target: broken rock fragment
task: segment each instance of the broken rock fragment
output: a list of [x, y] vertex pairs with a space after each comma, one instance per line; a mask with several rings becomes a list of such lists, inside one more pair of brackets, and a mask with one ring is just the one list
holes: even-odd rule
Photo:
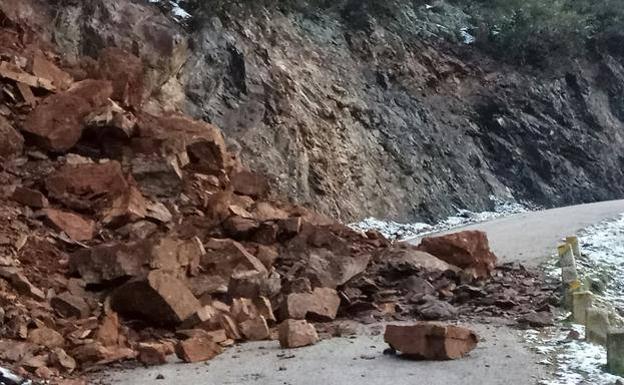
[[70, 238], [76, 241], [85, 241], [90, 240], [93, 238], [95, 230], [95, 222], [72, 212], [49, 208], [43, 210], [47, 218], [56, 230], [65, 232]]
[[17, 202], [30, 207], [38, 209], [48, 207], [48, 200], [40, 191], [20, 186], [18, 186], [12, 195], [12, 199]]
[[89, 317], [90, 312], [90, 308], [83, 298], [68, 292], [64, 292], [52, 298], [50, 302], [51, 306], [57, 313], [63, 317], [68, 318], [74, 317], [78, 319]]
[[309, 316], [325, 320], [331, 320], [335, 319], [337, 314], [340, 303], [340, 298], [335, 289], [325, 288], [316, 288], [312, 293], [292, 293], [287, 296], [282, 308], [283, 318], [304, 319]]
[[168, 351], [167, 347], [163, 344], [157, 343], [139, 343], [137, 347], [138, 355], [138, 360], [145, 365], [150, 366], [166, 364], [167, 360], [167, 355]]
[[318, 335], [314, 326], [311, 324], [304, 320], [299, 320], [287, 319], [280, 324], [278, 328], [279, 340], [280, 346], [283, 348], [296, 348], [315, 344], [319, 339]]
[[122, 106], [139, 108], [142, 103], [144, 89], [143, 84], [144, 73], [143, 72], [143, 64], [140, 58], [130, 53], [115, 47], [108, 47], [100, 51], [98, 63], [99, 67], [100, 77], [112, 81], [113, 93], [112, 98], [124, 105]]
[[19, 268], [15, 267], [6, 266], [2, 266], [0, 269], [0, 277], [8, 281], [15, 290], [24, 295], [27, 295], [35, 299], [40, 300], [45, 299], [45, 295], [42, 290], [34, 286], [28, 279]]
[[270, 334], [266, 319], [262, 316], [257, 316], [257, 317], [244, 321], [239, 324], [239, 328], [244, 337], [248, 340], [253, 341], [258, 341], [265, 340], [269, 338]]
[[57, 171], [48, 176], [45, 182], [46, 188], [54, 197], [61, 197], [65, 195], [70, 195], [87, 199], [93, 199], [104, 195], [111, 196], [115, 196], [127, 191], [129, 187], [123, 173], [120, 162], [114, 161], [110, 161], [103, 163], [89, 163], [74, 165], [68, 164], [63, 166]]
[[137, 242], [123, 243], [108, 243], [85, 249], [80, 250], [70, 255], [69, 266], [71, 273], [78, 273], [87, 284], [100, 284], [120, 278], [141, 276], [147, 274], [147, 269], [149, 246], [146, 242], [142, 241]]
[[384, 339], [392, 348], [399, 351], [405, 356], [417, 359], [434, 360], [442, 360], [457, 359], [464, 356], [476, 347], [478, 340], [477, 336], [473, 331], [459, 326], [447, 325], [436, 323], [419, 323], [414, 325], [388, 325], [385, 330]]
[[0, 116], [0, 158], [8, 159], [21, 153], [23, 148], [24, 143], [24, 139], [20, 133], [16, 131], [10, 123], [2, 116]]
[[427, 252], [444, 261], [464, 269], [474, 270], [477, 277], [483, 278], [489, 276], [496, 266], [497, 259], [494, 253], [490, 250], [486, 233], [479, 231], [463, 231], [457, 233], [434, 237], [424, 237], [417, 249]]
[[116, 290], [111, 297], [111, 305], [113, 309], [123, 316], [130, 318], [138, 317], [157, 325], [176, 325], [185, 320], [201, 307], [200, 302], [181, 281], [174, 276], [166, 272], [155, 270], [148, 274], [146, 278], [133, 280], [123, 285]]
[[188, 363], [198, 362], [210, 360], [220, 354], [224, 349], [210, 338], [202, 337], [195, 337], [178, 343], [175, 348], [175, 352], [178, 358]]

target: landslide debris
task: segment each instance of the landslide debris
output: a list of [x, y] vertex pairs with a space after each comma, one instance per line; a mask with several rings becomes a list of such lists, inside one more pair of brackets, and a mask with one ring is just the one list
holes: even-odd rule
[[[76, 68], [67, 68], [49, 47], [14, 25], [0, 29], [0, 38], [13, 41], [11, 46], [0, 46], [0, 157], [0, 346], [0, 361], [25, 375], [65, 384], [87, 370], [114, 362], [136, 360], [145, 365], [163, 364], [172, 353], [187, 363], [212, 359], [234, 343], [250, 340], [276, 339], [283, 348], [295, 348], [313, 344], [320, 338], [313, 324], [348, 317], [364, 322], [419, 319], [451, 319], [464, 315], [523, 316], [549, 311], [550, 288], [541, 286], [538, 276], [517, 265], [497, 266], [484, 233], [472, 232], [424, 240], [420, 248], [405, 244], [393, 244], [376, 232], [361, 233], [309, 209], [279, 200], [264, 176], [243, 167], [239, 158], [228, 150], [219, 128], [177, 113], [154, 115], [141, 108], [147, 102], [142, 87], [143, 68], [139, 58], [113, 47], [102, 50], [85, 78], [75, 79]], [[465, 346], [443, 353], [452, 359], [470, 349], [472, 340], [462, 334]], [[414, 351], [391, 342], [406, 353], [434, 357], [427, 346]], [[425, 336], [439, 329], [423, 330]]]

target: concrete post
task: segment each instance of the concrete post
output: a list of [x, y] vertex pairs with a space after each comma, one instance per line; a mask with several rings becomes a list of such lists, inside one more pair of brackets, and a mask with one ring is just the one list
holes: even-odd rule
[[574, 253], [570, 244], [566, 243], [558, 246], [558, 252], [560, 264], [561, 268], [562, 267], [576, 266]]
[[573, 293], [579, 289], [580, 285], [576, 268], [575, 259], [570, 244], [566, 243], [558, 246], [559, 261], [562, 271], [562, 289], [563, 287], [562, 299], [564, 308], [568, 309], [572, 309], [573, 305]]
[[624, 329], [612, 329], [608, 332], [607, 339], [607, 364], [609, 372], [615, 375], [624, 376]]
[[570, 245], [574, 255], [577, 258], [581, 257], [580, 246], [579, 241], [577, 236], [568, 236], [570, 237], [566, 237], [566, 244]]
[[586, 325], [587, 309], [592, 308], [593, 298], [593, 294], [587, 290], [582, 292], [577, 292], [573, 293], [573, 305], [572, 310], [574, 322], [579, 324]]
[[586, 310], [586, 340], [590, 342], [605, 346], [607, 343], [607, 336], [610, 326], [609, 317], [609, 313], [607, 310], [594, 308], [590, 308]]

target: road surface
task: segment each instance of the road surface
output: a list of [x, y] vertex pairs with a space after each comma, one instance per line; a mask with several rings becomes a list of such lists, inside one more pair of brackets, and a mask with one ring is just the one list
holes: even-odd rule
[[[267, 385], [413, 385], [417, 384], [436, 385], [536, 385], [540, 380], [550, 378], [552, 368], [539, 364], [545, 357], [533, 353], [524, 343], [522, 332], [504, 325], [505, 320], [492, 320], [492, 324], [478, 324], [468, 325], [478, 332], [482, 339], [477, 349], [462, 360], [443, 362], [415, 362], [381, 354], [386, 347], [381, 335], [374, 333], [375, 329], [366, 326], [357, 338], [337, 338], [323, 341], [314, 346], [295, 350], [281, 350], [275, 341], [242, 344], [227, 351], [216, 359], [200, 364], [182, 364], [174, 362], [163, 366], [110, 372], [105, 377], [105, 383], [146, 385], [150, 384], [175, 385], [190, 384], [223, 385], [227, 384], [246, 385], [256, 384]], [[554, 252], [560, 239], [594, 223], [613, 218], [624, 212], [624, 200], [620, 200], [520, 214], [462, 228], [487, 231], [492, 249], [497, 253], [502, 261], [518, 261], [536, 266]], [[160, 374], [165, 379], [156, 380]]]

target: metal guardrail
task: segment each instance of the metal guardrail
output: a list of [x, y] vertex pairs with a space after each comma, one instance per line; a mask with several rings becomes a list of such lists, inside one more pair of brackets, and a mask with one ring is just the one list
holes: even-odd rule
[[587, 341], [593, 343], [605, 346], [607, 351], [607, 367], [609, 372], [615, 375], [624, 376], [624, 319], [616, 311], [613, 305], [603, 298], [593, 293], [589, 288], [589, 284], [585, 283], [580, 279], [576, 265], [576, 258], [581, 258], [581, 252], [578, 237], [572, 236], [566, 238], [566, 242], [558, 246], [558, 252], [563, 288], [563, 306], [572, 312], [572, 322], [585, 326], [585, 336]]

